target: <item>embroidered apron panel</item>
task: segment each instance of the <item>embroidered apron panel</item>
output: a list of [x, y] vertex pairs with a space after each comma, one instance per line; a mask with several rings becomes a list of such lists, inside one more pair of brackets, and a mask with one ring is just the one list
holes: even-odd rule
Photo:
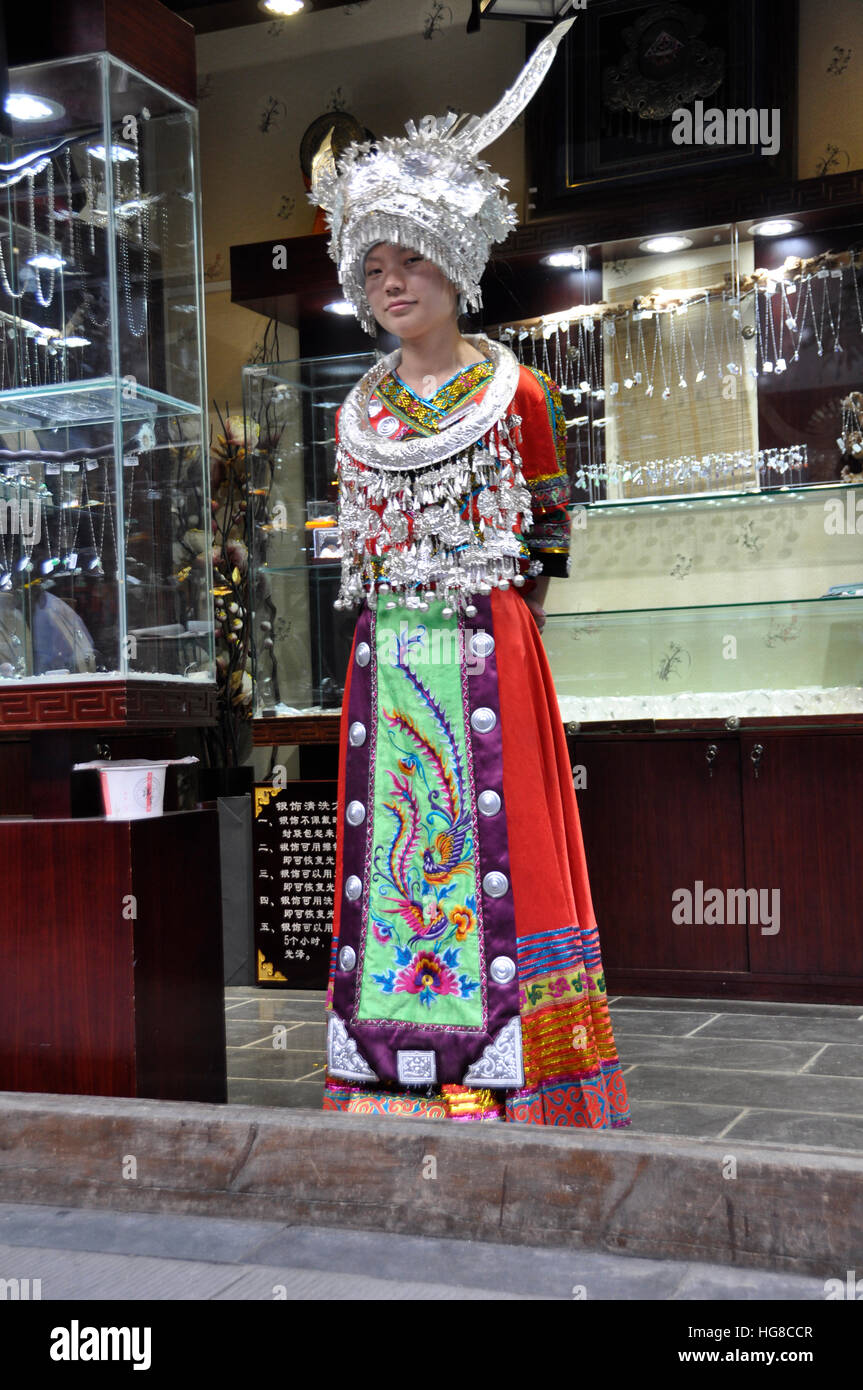
[[456, 617], [444, 619], [440, 600], [423, 613], [399, 607], [389, 612], [379, 604], [375, 621], [376, 733], [367, 916], [356, 1021], [394, 1021], [413, 1026], [482, 1030], [485, 1025], [482, 919], [478, 906], [475, 802], [466, 735], [468, 666], [462, 649], [465, 634]]

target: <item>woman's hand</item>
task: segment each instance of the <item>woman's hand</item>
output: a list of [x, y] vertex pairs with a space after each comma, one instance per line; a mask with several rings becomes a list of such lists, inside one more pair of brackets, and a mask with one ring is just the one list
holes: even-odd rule
[[539, 631], [542, 632], [546, 621], [546, 615], [543, 605], [545, 600], [549, 582], [549, 577], [543, 575], [527, 581], [527, 585], [522, 591], [523, 597], [535, 620]]
[[542, 632], [546, 621], [546, 614], [544, 609], [535, 597], [529, 596], [525, 598], [525, 602], [533, 615], [539, 631]]

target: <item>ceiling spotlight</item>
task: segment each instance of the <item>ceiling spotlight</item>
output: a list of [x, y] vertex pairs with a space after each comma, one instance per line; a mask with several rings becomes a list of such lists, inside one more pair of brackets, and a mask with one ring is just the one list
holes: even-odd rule
[[58, 103], [43, 97], [25, 93], [8, 93], [4, 105], [5, 112], [14, 120], [25, 122], [39, 122], [64, 114], [64, 108]]
[[346, 317], [354, 312], [352, 304], [343, 299], [330, 302], [324, 305], [325, 311]]
[[554, 252], [541, 258], [541, 264], [556, 268], [563, 268], [584, 270], [586, 266], [586, 258], [585, 247], [575, 247], [570, 250]]
[[663, 235], [650, 238], [639, 245], [639, 249], [643, 251], [658, 254], [667, 254], [684, 250], [692, 246], [691, 238], [679, 235]]
[[749, 229], [749, 234], [755, 236], [765, 236], [769, 237], [786, 235], [801, 229], [802, 223], [788, 219], [771, 219], [752, 225]]
[[304, 9], [304, 0], [258, 0], [258, 8], [268, 15], [281, 18], [295, 15]]

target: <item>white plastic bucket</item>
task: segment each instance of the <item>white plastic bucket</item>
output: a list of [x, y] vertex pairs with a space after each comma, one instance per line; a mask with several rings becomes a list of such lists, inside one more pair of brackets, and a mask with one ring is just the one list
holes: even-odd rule
[[194, 756], [181, 759], [155, 760], [140, 759], [107, 760], [75, 765], [75, 770], [93, 769], [99, 772], [105, 816], [107, 820], [127, 820], [161, 816], [163, 811], [166, 768], [177, 763], [193, 763], [199, 761]]
[[99, 771], [105, 815], [107, 820], [127, 820], [162, 815], [167, 763], [130, 767], [117, 764], [104, 766]]

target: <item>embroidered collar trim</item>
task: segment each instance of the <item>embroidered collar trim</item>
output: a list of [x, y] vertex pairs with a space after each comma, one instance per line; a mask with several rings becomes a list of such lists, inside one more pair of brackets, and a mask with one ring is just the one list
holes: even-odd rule
[[430, 437], [402, 440], [391, 440], [377, 434], [368, 417], [368, 406], [372, 394], [387, 375], [400, 365], [401, 348], [387, 356], [369, 370], [347, 397], [342, 407], [339, 424], [340, 444], [354, 459], [368, 467], [401, 474], [407, 471], [433, 467], [481, 440], [505, 414], [516, 392], [519, 376], [519, 362], [508, 347], [479, 335], [465, 335], [468, 341], [489, 358], [494, 368], [494, 374], [481, 398], [475, 400], [451, 425], [442, 420], [440, 432]]

